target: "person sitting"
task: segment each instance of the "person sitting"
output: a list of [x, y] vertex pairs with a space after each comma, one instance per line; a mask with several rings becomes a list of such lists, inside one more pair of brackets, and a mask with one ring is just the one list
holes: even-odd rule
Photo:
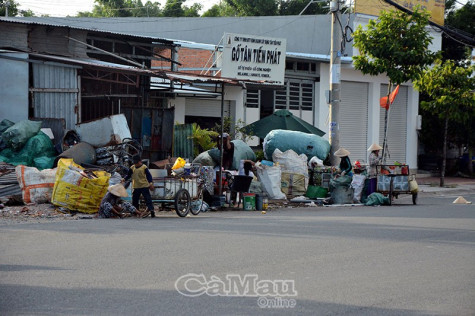
[[341, 172], [341, 176], [347, 175], [352, 176], [352, 165], [349, 157], [348, 157], [350, 153], [349, 151], [342, 147], [341, 147], [333, 154], [337, 157], [341, 158], [339, 166]]
[[135, 208], [139, 208], [139, 199], [141, 195], [144, 197], [148, 210], [153, 218], [155, 215], [154, 208], [150, 192], [154, 190], [153, 180], [150, 172], [146, 165], [144, 165], [139, 155], [133, 156], [133, 161], [134, 165], [131, 166], [127, 175], [123, 181], [127, 181], [131, 178], [132, 182], [133, 191], [132, 196], [132, 203]]
[[99, 212], [98, 216], [102, 218], [107, 218], [116, 217], [123, 218], [129, 214], [134, 215], [141, 218], [149, 215], [149, 212], [141, 212], [136, 209], [133, 205], [128, 202], [121, 200], [121, 197], [126, 197], [128, 196], [127, 192], [125, 188], [122, 184], [118, 183], [109, 187], [107, 193], [102, 200], [100, 205]]

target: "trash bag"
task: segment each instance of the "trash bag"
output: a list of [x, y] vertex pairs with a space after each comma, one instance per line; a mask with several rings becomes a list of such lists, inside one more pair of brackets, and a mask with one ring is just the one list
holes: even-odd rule
[[267, 194], [271, 199], [286, 199], [285, 194], [281, 190], [281, 167], [277, 165], [278, 166], [268, 166], [261, 164], [256, 164], [256, 168], [258, 177], [261, 182], [262, 188]]
[[351, 184], [351, 186], [354, 190], [354, 194], [353, 201], [356, 202], [360, 202], [361, 200], [362, 194], [363, 188], [364, 190], [366, 175], [356, 174], [352, 176], [354, 177], [353, 178]]
[[326, 197], [328, 193], [328, 189], [326, 188], [320, 187], [322, 186], [309, 185], [307, 190], [305, 196], [312, 199], [320, 198], [324, 198]]
[[201, 153], [191, 162], [194, 163], [198, 163], [202, 165], [200, 166], [212, 166], [212, 167], [216, 166], [216, 163], [211, 156], [210, 157], [209, 151], [206, 151]]
[[22, 192], [23, 203], [46, 203], [50, 202], [55, 181], [56, 169], [47, 169], [40, 171], [37, 168], [20, 165], [15, 168], [16, 175]]
[[286, 172], [299, 174], [304, 175], [308, 182], [308, 177], [307, 156], [303, 154], [298, 155], [294, 150], [288, 150], [283, 152], [277, 148], [272, 155], [273, 162], [278, 162], [281, 166], [282, 172]]
[[345, 187], [350, 187], [352, 181], [352, 177], [348, 175], [342, 175], [344, 176], [336, 177], [330, 180], [330, 188]]
[[367, 206], [385, 205], [389, 205], [390, 203], [389, 198], [384, 196], [381, 193], [375, 192], [368, 196], [368, 198], [365, 204]]
[[0, 123], [0, 134], [7, 130], [7, 129], [15, 124], [15, 123], [7, 119], [3, 119]]
[[20, 150], [26, 143], [30, 138], [36, 135], [40, 131], [42, 122], [40, 121], [33, 121], [25, 120], [17, 123], [10, 127], [2, 133], [2, 138], [8, 147], [9, 147], [16, 151]]
[[309, 160], [309, 158], [315, 156], [322, 160], [326, 159], [330, 150], [330, 143], [325, 139], [316, 135], [296, 131], [282, 130], [273, 130], [268, 133], [264, 140], [264, 144], [263, 146], [266, 159], [272, 158], [272, 154], [277, 148], [283, 152], [291, 149], [298, 154], [305, 154]]
[[45, 156], [41, 156], [33, 159], [33, 165], [40, 170], [53, 168], [56, 157], [52, 156], [52, 157]]
[[[50, 164], [49, 160], [47, 161], [38, 160], [38, 158], [43, 157], [54, 157], [56, 153], [53, 144], [51, 140], [47, 135], [40, 131], [34, 136], [28, 139], [26, 143], [20, 151], [15, 151], [10, 148], [5, 149], [0, 152], [0, 161], [4, 161], [13, 165], [19, 165], [34, 166], [40, 169], [48, 169], [52, 167]], [[36, 165], [35, 163], [35, 159], [37, 159]]]
[[106, 195], [109, 184], [110, 174], [104, 171], [94, 171], [95, 178], [88, 178], [82, 173], [83, 168], [73, 162], [73, 159], [61, 158], [58, 163], [58, 169], [56, 173], [55, 182], [51, 199], [51, 203], [57, 206], [68, 208], [70, 210], [75, 210], [86, 213], [94, 213], [98, 212], [102, 198]]

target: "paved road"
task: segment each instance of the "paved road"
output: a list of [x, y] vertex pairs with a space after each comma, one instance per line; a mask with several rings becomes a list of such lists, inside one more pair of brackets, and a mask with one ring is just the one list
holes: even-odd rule
[[[216, 315], [233, 314], [384, 315], [475, 315], [475, 205], [452, 205], [455, 196], [426, 195], [416, 207], [411, 205], [410, 196], [404, 196], [392, 207], [375, 207], [307, 208], [274, 210], [265, 215], [255, 212], [236, 211], [207, 213], [192, 218], [164, 217], [149, 219], [59, 221], [50, 223], [4, 224], [0, 225], [0, 314], [39, 314]], [[287, 280], [287, 285], [294, 283], [296, 296], [281, 296], [294, 293], [288, 288], [264, 300], [253, 297], [234, 297], [202, 295], [195, 297], [182, 296], [175, 288], [176, 280], [189, 273], [202, 274], [200, 278], [180, 283], [179, 290], [188, 293], [196, 293], [200, 290], [225, 293], [219, 286], [232, 275], [251, 278], [255, 275], [260, 296], [279, 280]], [[296, 305], [292, 308], [260, 308], [261, 304]], [[464, 196], [475, 202], [475, 194]], [[238, 294], [246, 289], [234, 288]]]

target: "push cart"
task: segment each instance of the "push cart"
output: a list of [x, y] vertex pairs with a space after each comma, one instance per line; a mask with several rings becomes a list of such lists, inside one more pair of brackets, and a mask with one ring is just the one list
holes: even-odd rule
[[171, 165], [167, 165], [163, 177], [153, 177], [154, 189], [152, 193], [152, 201], [154, 204], [158, 203], [164, 209], [174, 209], [179, 217], [186, 217], [190, 211], [194, 215], [198, 215], [201, 211], [203, 203], [203, 193], [202, 195], [203, 182], [199, 176], [200, 174], [201, 164], [190, 164], [187, 167], [172, 171], [171, 169]]
[[377, 173], [377, 187], [376, 191], [384, 195], [388, 195], [390, 206], [392, 202], [393, 197], [398, 198], [399, 194], [412, 194], [412, 201], [415, 206], [417, 203], [417, 191], [411, 191], [411, 187], [410, 182], [415, 180], [415, 175], [409, 175], [409, 165], [379, 165], [376, 167]]

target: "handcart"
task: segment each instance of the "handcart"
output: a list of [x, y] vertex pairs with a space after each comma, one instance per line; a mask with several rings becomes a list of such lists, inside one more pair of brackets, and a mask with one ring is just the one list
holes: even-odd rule
[[201, 166], [200, 164], [189, 164], [189, 167], [171, 171], [171, 165], [167, 165], [164, 171], [166, 175], [162, 177], [153, 177], [154, 189], [152, 193], [152, 202], [161, 204], [161, 208], [168, 209], [175, 209], [178, 216], [183, 217], [187, 216], [190, 211], [194, 215], [198, 215], [201, 211], [203, 203], [203, 196], [202, 192], [203, 184], [200, 178], [199, 178]]
[[409, 165], [379, 165], [376, 167], [377, 173], [377, 187], [376, 191], [380, 193], [389, 197], [389, 202], [391, 206], [393, 197], [398, 198], [399, 194], [412, 194], [412, 201], [415, 206], [417, 203], [417, 191], [411, 191], [411, 187], [410, 182], [415, 180], [415, 175], [409, 175]]

